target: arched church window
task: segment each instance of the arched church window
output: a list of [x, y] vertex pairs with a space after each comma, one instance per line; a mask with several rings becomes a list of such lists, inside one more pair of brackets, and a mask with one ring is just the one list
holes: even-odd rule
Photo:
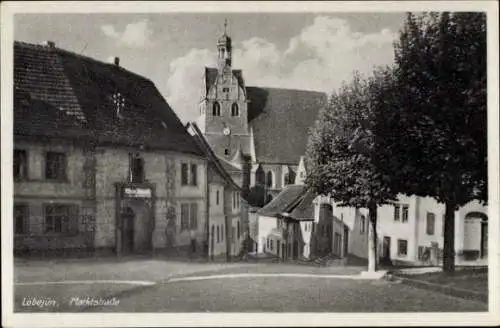
[[237, 103], [233, 103], [231, 109], [231, 115], [234, 116], [239, 116], [239, 108]]
[[273, 175], [271, 171], [269, 171], [267, 172], [266, 183], [267, 187], [272, 187], [273, 185]]
[[220, 104], [217, 102], [216, 101], [213, 105], [213, 116], [220, 116]]
[[265, 181], [265, 174], [263, 169], [261, 168], [263, 167], [259, 167], [256, 172], [256, 181], [258, 185], [264, 185]]

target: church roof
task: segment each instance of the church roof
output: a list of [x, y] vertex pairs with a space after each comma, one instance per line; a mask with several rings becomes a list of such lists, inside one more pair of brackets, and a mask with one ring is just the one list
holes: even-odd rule
[[247, 87], [247, 96], [249, 100], [248, 119], [253, 129], [256, 156], [257, 162], [288, 164], [295, 164], [300, 157], [305, 153], [309, 130], [313, 126], [320, 108], [327, 104], [327, 95], [322, 92], [273, 88]]
[[[202, 153], [172, 109], [157, 89], [152, 81], [116, 65], [105, 63], [58, 48], [53, 45], [44, 46], [15, 41], [14, 49], [14, 134], [19, 135], [71, 138], [98, 144], [113, 144], [170, 150], [199, 155]], [[117, 99], [124, 100], [121, 112], [122, 119], [118, 117], [115, 103]]]

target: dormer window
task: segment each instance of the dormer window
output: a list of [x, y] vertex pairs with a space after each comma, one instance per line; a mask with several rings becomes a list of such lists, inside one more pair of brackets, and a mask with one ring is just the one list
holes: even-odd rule
[[219, 116], [221, 115], [220, 104], [217, 102], [216, 101], [213, 105], [213, 116]]
[[237, 103], [233, 103], [231, 109], [231, 116], [239, 116], [239, 108]]
[[116, 92], [112, 97], [113, 103], [115, 107], [116, 112], [116, 116], [121, 119], [123, 114], [123, 109], [125, 106], [125, 99], [121, 93], [120, 92]]

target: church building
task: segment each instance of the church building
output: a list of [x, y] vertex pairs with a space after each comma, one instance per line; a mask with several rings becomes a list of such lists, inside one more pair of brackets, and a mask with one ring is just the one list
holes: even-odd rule
[[205, 67], [201, 102], [199, 104], [200, 115], [197, 124], [213, 151], [224, 164], [233, 178], [242, 187], [251, 205], [262, 206], [276, 196], [283, 187], [294, 182], [297, 169], [297, 159], [305, 153], [309, 129], [314, 125], [318, 112], [327, 102], [327, 95], [322, 92], [299, 90], [246, 86], [242, 70], [234, 69], [232, 64], [232, 41], [226, 32], [217, 41], [217, 67]]

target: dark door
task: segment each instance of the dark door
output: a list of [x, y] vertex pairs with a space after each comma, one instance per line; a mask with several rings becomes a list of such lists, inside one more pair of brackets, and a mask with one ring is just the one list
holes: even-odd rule
[[122, 253], [132, 253], [134, 250], [134, 219], [135, 215], [131, 208], [127, 208], [121, 213], [122, 231]]
[[348, 253], [349, 237], [349, 228], [345, 226], [344, 227], [344, 232], [343, 249], [343, 257], [346, 257]]
[[384, 237], [383, 240], [383, 251], [382, 256], [384, 260], [390, 260], [390, 250], [391, 238], [389, 237]]
[[278, 240], [276, 241], [277, 251], [277, 256], [280, 257], [280, 241]]
[[480, 249], [481, 254], [481, 258], [483, 258], [487, 256], [488, 250], [488, 223], [487, 221], [483, 221], [482, 223], [481, 221], [481, 251]]
[[293, 246], [293, 258], [296, 259], [298, 258], [299, 254], [299, 245], [298, 241], [294, 241]]

